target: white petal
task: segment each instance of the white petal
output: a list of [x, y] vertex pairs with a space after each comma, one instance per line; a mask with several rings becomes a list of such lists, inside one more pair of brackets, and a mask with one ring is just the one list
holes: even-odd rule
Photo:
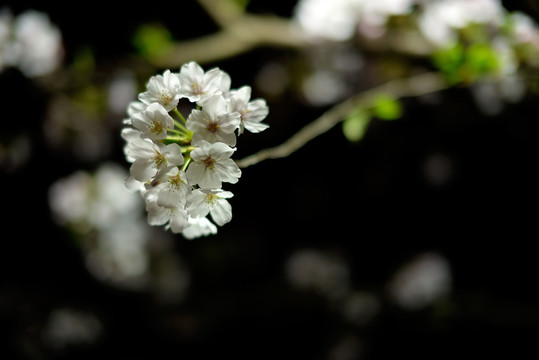
[[188, 222], [188, 216], [185, 210], [181, 208], [177, 208], [168, 211], [171, 211], [170, 218], [170, 226], [171, 230], [175, 233], [179, 233], [183, 231], [187, 226]]
[[213, 139], [212, 139], [214, 143], [220, 142], [225, 144], [229, 146], [235, 146], [236, 144], [236, 136], [234, 132], [228, 133], [221, 132], [214, 134]]
[[218, 142], [211, 145], [211, 149], [210, 153], [215, 160], [219, 161], [224, 160], [230, 158], [230, 156], [237, 150], [233, 148], [232, 148], [224, 143]]
[[204, 140], [202, 140], [197, 146], [197, 148], [193, 150], [190, 154], [191, 158], [195, 161], [202, 161], [207, 158], [209, 154], [212, 147], [212, 144]]
[[139, 191], [143, 188], [143, 184], [132, 176], [131, 176], [126, 179], [124, 184], [127, 190], [131, 191], [129, 192], [134, 192]]
[[158, 206], [155, 202], [147, 202], [146, 209], [148, 213], [147, 220], [150, 225], [155, 226], [163, 225], [169, 221], [170, 215], [168, 209]]
[[233, 184], [237, 183], [241, 175], [241, 171], [235, 162], [231, 158], [223, 161], [216, 164], [214, 172], [216, 172], [220, 180], [224, 182], [228, 182]]
[[188, 224], [190, 225], [183, 231], [182, 235], [186, 238], [190, 240], [202, 236], [207, 236], [211, 234], [217, 234], [217, 227], [212, 223], [205, 217], [200, 217], [198, 218], [190, 218]]
[[189, 184], [194, 186], [195, 185], [199, 183], [204, 177], [206, 172], [206, 166], [203, 164], [196, 162], [194, 162], [190, 164], [186, 171], [186, 173], [187, 179]]
[[251, 95], [251, 87], [249, 86], [243, 86], [236, 91], [233, 98], [235, 102], [246, 104], [249, 102]]
[[178, 207], [187, 200], [181, 196], [184, 194], [180, 191], [172, 188], [168, 186], [161, 188], [158, 194], [157, 205], [168, 208], [174, 208]]
[[244, 122], [244, 128], [248, 130], [252, 133], [258, 133], [270, 127], [269, 126], [269, 125], [262, 123], [256, 123], [248, 122]]
[[133, 178], [137, 180], [142, 182], [146, 182], [150, 180], [156, 173], [156, 169], [153, 161], [143, 160], [137, 160], [130, 166], [130, 172]]
[[188, 199], [187, 210], [191, 217], [195, 218], [196, 217], [203, 217], [208, 214], [210, 209], [207, 205], [206, 200], [206, 194], [198, 189], [192, 191]]
[[169, 166], [179, 166], [183, 164], [184, 163], [184, 159], [181, 150], [180, 146], [176, 143], [174, 143], [166, 145], [166, 148], [165, 155]]
[[198, 183], [199, 186], [204, 189], [216, 189], [221, 188], [222, 184], [222, 182], [219, 175], [216, 170], [206, 170], [204, 176]]
[[208, 113], [212, 119], [217, 119], [220, 115], [226, 114], [226, 102], [223, 96], [219, 95], [215, 95], [204, 101], [203, 106], [204, 111]]
[[228, 191], [220, 190], [215, 193], [221, 198], [222, 198], [226, 199], [231, 198], [234, 196], [232, 192]]
[[232, 210], [231, 206], [227, 200], [223, 199], [218, 199], [210, 211], [213, 220], [219, 225], [222, 226], [227, 223], [231, 221], [232, 217]]
[[239, 125], [241, 120], [241, 116], [239, 112], [232, 112], [234, 113], [229, 113], [219, 116], [218, 120], [221, 132], [232, 133]]

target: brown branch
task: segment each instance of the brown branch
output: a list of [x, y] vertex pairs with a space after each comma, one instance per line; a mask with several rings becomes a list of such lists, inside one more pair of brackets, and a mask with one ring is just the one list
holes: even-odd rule
[[386, 83], [355, 95], [331, 108], [320, 117], [307, 125], [283, 143], [275, 147], [262, 150], [252, 155], [246, 157], [237, 161], [238, 166], [244, 168], [258, 163], [266, 159], [273, 159], [282, 158], [288, 156], [316, 137], [326, 132], [342, 120], [353, 111], [359, 107], [364, 106], [368, 106], [378, 94], [389, 94], [397, 98], [419, 96], [440, 91], [447, 88], [448, 84], [444, 81], [440, 74], [431, 72], [404, 78], [392, 80]]
[[148, 59], [154, 66], [165, 68], [176, 68], [188, 61], [195, 61], [202, 63], [220, 60], [238, 55], [258, 46], [293, 47], [300, 47], [305, 45], [305, 40], [288, 19], [267, 15], [250, 15], [246, 14], [227, 24], [220, 31], [213, 34], [190, 40], [178, 42], [164, 53]]

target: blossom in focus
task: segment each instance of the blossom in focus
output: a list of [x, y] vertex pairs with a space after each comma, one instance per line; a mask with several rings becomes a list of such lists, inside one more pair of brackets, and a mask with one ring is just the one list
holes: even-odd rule
[[169, 171], [157, 178], [159, 184], [153, 188], [157, 194], [157, 205], [168, 208], [174, 208], [180, 206], [181, 204], [185, 204], [188, 194], [191, 192], [192, 188], [187, 182], [186, 173], [176, 167], [171, 167]]
[[127, 145], [126, 153], [135, 160], [131, 167], [131, 174], [133, 178], [139, 181], [144, 182], [148, 181], [160, 171], [165, 169], [170, 166], [177, 166], [182, 165], [184, 161], [180, 147], [176, 144], [165, 145], [161, 143], [155, 143], [145, 137], [131, 142]]
[[222, 94], [223, 91], [227, 91], [230, 85], [229, 76], [217, 68], [214, 68], [206, 72], [195, 62], [190, 62], [182, 66], [178, 76], [181, 86], [181, 96], [187, 98], [192, 102], [198, 102], [217, 94]]
[[[268, 114], [268, 108], [264, 99], [250, 100], [251, 88], [245, 85], [238, 90], [230, 90], [231, 77], [216, 67], [206, 72], [194, 61], [181, 66], [180, 73], [173, 73], [167, 70], [161, 75], [154, 76], [146, 83], [146, 90], [138, 95], [138, 101], [131, 102], [127, 107], [128, 118], [123, 120], [122, 138], [126, 141], [124, 152], [127, 161], [131, 163], [130, 175], [124, 182], [128, 190], [140, 193], [145, 202], [148, 223], [153, 226], [163, 226], [175, 233], [182, 233], [185, 238], [190, 239], [217, 233], [217, 225], [222, 226], [232, 220], [232, 205], [226, 200], [233, 196], [231, 192], [222, 189], [223, 183], [236, 184], [241, 176], [241, 171], [232, 158], [237, 141], [235, 131], [242, 133], [244, 128], [254, 133], [264, 130], [268, 125], [260, 123]], [[182, 97], [193, 104], [186, 120], [176, 106]]]
[[249, 86], [245, 86], [235, 91], [230, 91], [230, 96], [228, 101], [229, 111], [239, 112], [240, 116], [240, 122], [238, 132], [241, 135], [245, 129], [253, 133], [257, 133], [266, 129], [270, 126], [261, 122], [268, 114], [269, 110], [264, 99], [256, 99], [250, 102], [251, 94], [251, 89]]
[[236, 137], [234, 132], [240, 125], [240, 114], [237, 112], [228, 112], [226, 106], [226, 100], [220, 95], [215, 95], [205, 100], [203, 110], [193, 110], [187, 120], [186, 125], [187, 129], [193, 132], [192, 145], [199, 145], [203, 140], [211, 143], [221, 142], [231, 146], [236, 146]]
[[214, 221], [221, 226], [230, 221], [232, 217], [231, 207], [229, 203], [226, 199], [230, 198], [234, 195], [231, 192], [218, 189], [216, 190], [205, 190], [197, 189], [192, 192], [189, 200], [188, 211], [194, 216], [199, 218], [207, 216], [210, 213]]
[[166, 138], [167, 134], [166, 129], [172, 129], [174, 125], [173, 119], [168, 114], [164, 107], [157, 103], [152, 103], [143, 111], [139, 112], [132, 116], [131, 120], [134, 127], [153, 140], [161, 140]]
[[192, 218], [190, 217], [188, 221], [188, 226], [182, 233], [184, 237], [191, 240], [195, 238], [203, 236], [207, 236], [211, 234], [217, 234], [217, 227], [210, 221], [205, 217], [196, 217]]
[[234, 153], [235, 149], [231, 148], [225, 144], [221, 143], [211, 144], [204, 140], [196, 149], [191, 152], [191, 157], [194, 161], [190, 166], [186, 172], [189, 183], [193, 185], [197, 184], [204, 189], [217, 189], [221, 188], [223, 182], [236, 183], [241, 175], [241, 171], [236, 164], [230, 157]]
[[153, 226], [168, 225], [174, 233], [178, 233], [184, 230], [187, 224], [188, 215], [181, 203], [177, 204], [177, 206], [167, 207], [159, 206], [157, 202], [159, 199], [152, 194], [145, 197], [146, 203], [146, 209], [148, 213], [147, 219], [149, 224]]
[[165, 108], [167, 112], [170, 111], [176, 107], [180, 98], [180, 82], [177, 76], [171, 73], [170, 70], [166, 70], [163, 75], [158, 75], [151, 77], [147, 85], [147, 91], [143, 93], [139, 94], [139, 100], [148, 105], [156, 102], [160, 104]]

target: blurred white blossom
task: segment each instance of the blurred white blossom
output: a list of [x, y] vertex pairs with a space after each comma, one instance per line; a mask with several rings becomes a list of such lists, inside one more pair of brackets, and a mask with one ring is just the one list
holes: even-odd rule
[[[153, 235], [151, 229], [143, 219], [143, 202], [140, 197], [126, 190], [123, 183], [128, 174], [119, 165], [104, 163], [93, 173], [79, 171], [57, 181], [49, 188], [49, 204], [54, 217], [57, 222], [72, 229], [82, 241], [81, 247], [85, 255], [85, 263], [89, 271], [100, 280], [123, 288], [144, 289], [152, 283], [151, 264], [152, 258], [157, 259], [167, 256], [163, 251], [158, 257], [150, 248], [154, 242], [164, 243], [168, 239]], [[166, 269], [173, 272], [161, 274], [170, 278], [184, 279], [178, 285], [182, 284], [182, 291], [187, 287], [187, 272], [179, 270], [178, 260], [170, 258]], [[168, 293], [166, 289], [159, 288], [158, 291]], [[175, 294], [182, 294], [177, 288]]]
[[[304, 33], [309, 37], [313, 39], [324, 39], [338, 41], [342, 41], [349, 40], [359, 31], [368, 36], [379, 32], [383, 32], [383, 27], [390, 16], [405, 14], [409, 13], [415, 0], [379, 0], [375, 1], [367, 0], [336, 0], [332, 1], [320, 0], [300, 0], [295, 9], [294, 19]], [[378, 29], [381, 31], [372, 31]]]
[[8, 10], [3, 10], [0, 14], [0, 70], [6, 66], [11, 66], [18, 67], [26, 76], [31, 77], [39, 76], [47, 74], [57, 69], [62, 62], [64, 53], [61, 32], [55, 25], [51, 23], [49, 17], [44, 13], [33, 10], [28, 10], [20, 14], [14, 18]]
[[503, 21], [505, 11], [499, 0], [434, 0], [425, 2], [423, 10], [419, 17], [418, 21], [419, 27], [426, 38], [434, 44], [441, 47], [447, 46], [452, 42], [456, 40], [456, 30], [461, 29], [471, 24], [485, 24], [500, 25]]
[[44, 326], [42, 334], [44, 343], [55, 350], [62, 350], [67, 347], [71, 347], [85, 345], [89, 345], [97, 341], [101, 335], [103, 328], [101, 321], [92, 313], [66, 308], [58, 308], [51, 312], [47, 321]]
[[340, 257], [331, 255], [314, 249], [304, 249], [296, 252], [290, 256], [285, 265], [285, 269], [288, 280], [294, 286], [300, 289], [308, 289], [313, 290], [332, 299], [340, 298], [348, 294], [350, 285], [349, 282], [349, 270], [348, 266]]
[[443, 256], [435, 252], [426, 252], [418, 255], [413, 259], [402, 267], [393, 277], [388, 284], [388, 292], [391, 299], [401, 307], [408, 310], [415, 310], [423, 308], [431, 304], [445, 296], [450, 292], [452, 279], [449, 263]]

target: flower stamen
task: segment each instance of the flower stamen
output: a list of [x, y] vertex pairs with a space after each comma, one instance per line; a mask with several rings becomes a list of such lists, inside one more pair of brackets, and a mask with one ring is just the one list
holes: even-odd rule
[[214, 170], [215, 160], [213, 158], [209, 157], [207, 157], [203, 162], [207, 169], [208, 168], [210, 170]]

